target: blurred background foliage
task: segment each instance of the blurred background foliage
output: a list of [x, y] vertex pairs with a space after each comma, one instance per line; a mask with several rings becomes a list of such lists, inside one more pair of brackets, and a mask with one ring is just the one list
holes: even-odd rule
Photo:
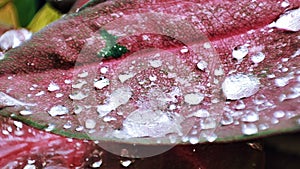
[[63, 14], [68, 12], [77, 0], [0, 0], [0, 27], [3, 27], [15, 29], [22, 27], [27, 29], [33, 32], [37, 32], [38, 31], [50, 23], [60, 18]]

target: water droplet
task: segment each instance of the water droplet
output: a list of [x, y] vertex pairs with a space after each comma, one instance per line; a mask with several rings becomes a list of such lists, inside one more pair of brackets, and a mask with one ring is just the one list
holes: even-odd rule
[[258, 129], [256, 125], [254, 124], [243, 124], [242, 127], [242, 133], [245, 135], [252, 135], [257, 133], [258, 131]]
[[[80, 89], [86, 84], [88, 83], [84, 80], [79, 79], [77, 83], [76, 84], [72, 84], [72, 88], [76, 89]], [[70, 82], [71, 84], [71, 81]]]
[[214, 142], [218, 137], [215, 133], [211, 133], [205, 136], [205, 138], [206, 138], [208, 142]]
[[37, 96], [41, 96], [45, 94], [45, 92], [43, 91], [41, 91], [36, 94], [34, 95]]
[[185, 45], [180, 51], [182, 54], [187, 53], [189, 50]]
[[195, 136], [191, 136], [189, 139], [189, 142], [192, 144], [197, 144], [199, 142], [199, 138]]
[[251, 58], [252, 62], [257, 64], [258, 63], [262, 62], [265, 58], [265, 54], [261, 52], [259, 52], [251, 56]]
[[298, 9], [291, 10], [286, 12], [282, 15], [279, 18], [275, 23], [274, 23], [270, 25], [280, 29], [284, 29], [284, 30], [296, 32], [300, 30], [300, 8], [296, 8]]
[[260, 130], [265, 130], [269, 128], [268, 124], [259, 124], [259, 126], [258, 126]]
[[93, 168], [99, 168], [102, 164], [102, 159], [98, 160], [100, 161], [95, 162], [90, 166]]
[[201, 103], [204, 98], [204, 95], [200, 93], [188, 93], [190, 94], [186, 94], [184, 97], [184, 101], [190, 105], [197, 105]]
[[67, 107], [60, 105], [56, 105], [58, 106], [53, 106], [48, 113], [52, 116], [57, 116], [64, 115], [68, 113], [69, 113], [69, 111]]
[[201, 129], [205, 130], [208, 129], [212, 129], [216, 128], [217, 124], [216, 120], [213, 118], [208, 118], [204, 119], [201, 119], [200, 121], [200, 125]]
[[109, 85], [110, 84], [110, 80], [106, 78], [104, 78], [98, 81], [95, 81], [94, 83], [94, 87], [98, 89], [101, 89]]
[[120, 74], [118, 77], [121, 82], [122, 83], [123, 83], [129, 79], [135, 76], [134, 75], [133, 73], [128, 73], [130, 74]]
[[63, 81], [65, 82], [63, 83], [67, 84], [70, 84], [72, 81], [68, 79], [67, 79]]
[[96, 126], [96, 121], [92, 119], [87, 119], [85, 122], [85, 127], [88, 129], [94, 129]]
[[278, 87], [282, 87], [286, 86], [289, 82], [290, 79], [291, 81], [292, 77], [288, 76], [286, 77], [276, 78], [274, 81], [275, 85]]
[[234, 121], [234, 120], [231, 115], [230, 115], [226, 113], [224, 116], [224, 118], [223, 116], [220, 122], [222, 125], [229, 125], [233, 123]]
[[23, 110], [19, 112], [20, 114], [24, 116], [31, 115], [33, 113], [29, 110]]
[[285, 112], [281, 110], [277, 110], [279, 111], [275, 111], [273, 114], [274, 117], [277, 118], [281, 118], [285, 116]]
[[23, 169], [36, 169], [36, 166], [33, 164], [29, 164], [25, 165]]
[[259, 79], [252, 75], [240, 74], [234, 74], [225, 78], [224, 83], [223, 81], [222, 88], [223, 92], [227, 99], [234, 100], [236, 100], [254, 95], [259, 89], [260, 85], [260, 83]]
[[160, 60], [150, 60], [149, 62], [152, 67], [154, 68], [158, 68], [158, 67], [162, 66], [162, 61]]
[[245, 109], [246, 106], [242, 100], [238, 100], [235, 106], [235, 109], [240, 110]]
[[63, 93], [56, 93], [55, 97], [58, 98], [63, 97]]
[[78, 77], [83, 78], [87, 77], [89, 73], [85, 71], [83, 72], [79, 74], [78, 73]]
[[48, 91], [52, 92], [60, 89], [60, 88], [56, 83], [52, 82], [51, 82], [48, 87]]
[[108, 68], [107, 67], [103, 67], [100, 69], [100, 73], [105, 74], [108, 72]]
[[18, 128], [22, 128], [23, 127], [23, 123], [18, 121], [15, 121], [13, 122], [16, 127]]
[[216, 76], [220, 76], [224, 75], [224, 72], [222, 68], [220, 66], [219, 68], [214, 70], [214, 75]]
[[285, 8], [289, 6], [290, 5], [289, 1], [284, 1], [281, 3], [281, 7]]
[[76, 114], [80, 114], [82, 112], [83, 108], [82, 106], [78, 105], [76, 107], [75, 105], [74, 113]]
[[203, 61], [201, 61], [197, 63], [197, 67], [198, 69], [203, 71], [207, 68], [208, 64], [207, 62], [202, 60]]
[[44, 129], [45, 131], [49, 132], [55, 129], [55, 124], [48, 124], [48, 127]]
[[157, 76], [153, 75], [150, 75], [149, 78], [149, 80], [153, 82], [157, 80]]
[[130, 160], [123, 160], [125, 161], [121, 160], [120, 162], [122, 166], [127, 167], [133, 162]]
[[63, 128], [68, 129], [69, 129], [73, 126], [72, 125], [71, 121], [67, 121], [67, 123], [63, 125]]
[[204, 48], [207, 49], [211, 48], [211, 44], [207, 42], [206, 41], [203, 45]]
[[209, 113], [206, 109], [200, 109], [195, 112], [187, 116], [188, 117], [195, 117], [204, 118], [209, 117], [210, 114]]
[[253, 111], [247, 111], [247, 112], [241, 119], [241, 121], [248, 122], [255, 122], [259, 120], [259, 115]]
[[73, 100], [81, 100], [86, 98], [87, 96], [88, 98], [88, 94], [84, 94], [80, 91], [78, 92], [74, 92], [74, 93], [69, 95], [69, 98]]
[[238, 46], [233, 49], [232, 54], [233, 58], [238, 59], [236, 60], [241, 60], [247, 55], [249, 51], [247, 47], [247, 45], [241, 45], [243, 46]]
[[116, 121], [117, 119], [114, 117], [109, 116], [105, 116], [103, 119], [104, 122]]

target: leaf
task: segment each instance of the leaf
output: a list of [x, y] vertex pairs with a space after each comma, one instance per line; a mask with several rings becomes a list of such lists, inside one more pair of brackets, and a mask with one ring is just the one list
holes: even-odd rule
[[2, 2], [1, 0], [0, 9], [0, 23], [3, 24], [12, 26], [17, 27], [19, 25], [17, 17], [17, 12], [15, 6], [14, 7], [13, 3], [4, 1]]
[[38, 9], [38, 2], [34, 0], [13, 0], [13, 4], [14, 4], [17, 10], [18, 17], [20, 26], [22, 27], [26, 27], [28, 25]]
[[[2, 106], [1, 115], [11, 116], [30, 125], [65, 136], [95, 140], [134, 144], [168, 144], [183, 143], [192, 144], [215, 141], [220, 142], [248, 139], [299, 130], [299, 48], [299, 28], [292, 27], [298, 15], [290, 20], [290, 24], [280, 25], [278, 19], [299, 12], [299, 2], [294, 2], [286, 6], [271, 1], [243, 2], [207, 2], [200, 4], [183, 1], [150, 2], [146, 1], [141, 4], [134, 1], [117, 1], [102, 3], [65, 17], [38, 33], [21, 47], [11, 50], [5, 54], [5, 59], [0, 62]], [[106, 29], [110, 34], [119, 37], [116, 42], [130, 50], [120, 58], [108, 59], [97, 58], [97, 53], [105, 47], [105, 39], [99, 35], [99, 29]], [[23, 112], [32, 112], [27, 117]], [[3, 100], [14, 100], [8, 104]]]
[[[222, 168], [224, 167], [234, 169], [242, 168], [247, 169], [253, 168], [258, 169], [263, 168], [264, 160], [263, 151], [253, 148], [255, 144], [251, 143], [252, 147], [246, 143], [203, 145], [178, 146], [163, 154], [157, 156], [141, 159], [127, 158], [114, 155], [105, 151], [91, 142], [86, 142], [82, 140], [72, 139], [66, 138], [38, 130], [13, 120], [0, 118], [1, 121], [0, 126], [1, 131], [0, 136], [0, 158], [0, 168], [23, 168], [27, 167], [46, 168], [91, 168], [116, 169], [123, 168], [128, 165], [128, 168], [141, 168], [150, 169], [154, 167], [158, 169], [170, 168], [177, 169], [189, 168], [190, 169], [197, 169], [200, 167], [205, 169], [216, 168]], [[242, 156], [245, 158], [238, 158]]]
[[30, 30], [34, 32], [36, 32], [43, 28], [52, 22], [60, 18], [61, 16], [61, 15], [58, 11], [53, 8], [47, 3], [46, 3], [35, 15], [27, 27]]

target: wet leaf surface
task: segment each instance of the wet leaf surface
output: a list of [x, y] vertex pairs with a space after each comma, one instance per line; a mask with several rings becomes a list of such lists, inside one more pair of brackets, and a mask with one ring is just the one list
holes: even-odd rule
[[[300, 66], [299, 53], [299, 27], [296, 22], [299, 18], [299, 1], [291, 1], [287, 4], [282, 1], [230, 2], [205, 1], [201, 3], [182, 1], [151, 2], [145, 1], [138, 3], [134, 1], [113, 1], [99, 4], [65, 17], [38, 33], [29, 41], [18, 47], [7, 52], [4, 59], [0, 61], [1, 114], [23, 121], [32, 126], [66, 136], [89, 139], [130, 143], [154, 144], [189, 143], [242, 140], [284, 132], [299, 130]], [[105, 40], [100, 35], [99, 30], [103, 28], [113, 35], [118, 37], [117, 43], [131, 51], [115, 59], [103, 59], [97, 57], [97, 53], [105, 47]], [[278, 19], [289, 15], [284, 24], [291, 26], [283, 27]]]
[[[165, 168], [180, 169], [185, 168], [194, 169], [203, 168], [207, 169], [220, 168], [243, 168], [247, 169], [258, 168], [263, 168], [264, 164], [264, 159], [263, 152], [246, 143], [203, 145], [177, 146], [169, 151], [160, 155], [152, 157], [139, 159], [122, 157], [115, 155], [109, 153], [97, 146], [92, 141], [88, 142], [81, 140], [66, 138], [38, 130], [10, 119], [5, 119], [1, 118], [0, 135], [1, 146], [0, 151], [1, 153], [0, 168], [15, 168], [17, 169], [26, 167], [47, 168], [96, 168], [115, 169], [127, 167], [128, 168], [156, 168], [161, 169]], [[240, 156], [244, 156], [241, 160]]]

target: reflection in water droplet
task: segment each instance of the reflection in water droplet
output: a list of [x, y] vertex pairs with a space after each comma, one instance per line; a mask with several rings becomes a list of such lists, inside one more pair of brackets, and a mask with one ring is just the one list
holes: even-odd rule
[[253, 111], [247, 111], [247, 113], [243, 116], [241, 120], [244, 122], [255, 122], [259, 120], [259, 115]]

